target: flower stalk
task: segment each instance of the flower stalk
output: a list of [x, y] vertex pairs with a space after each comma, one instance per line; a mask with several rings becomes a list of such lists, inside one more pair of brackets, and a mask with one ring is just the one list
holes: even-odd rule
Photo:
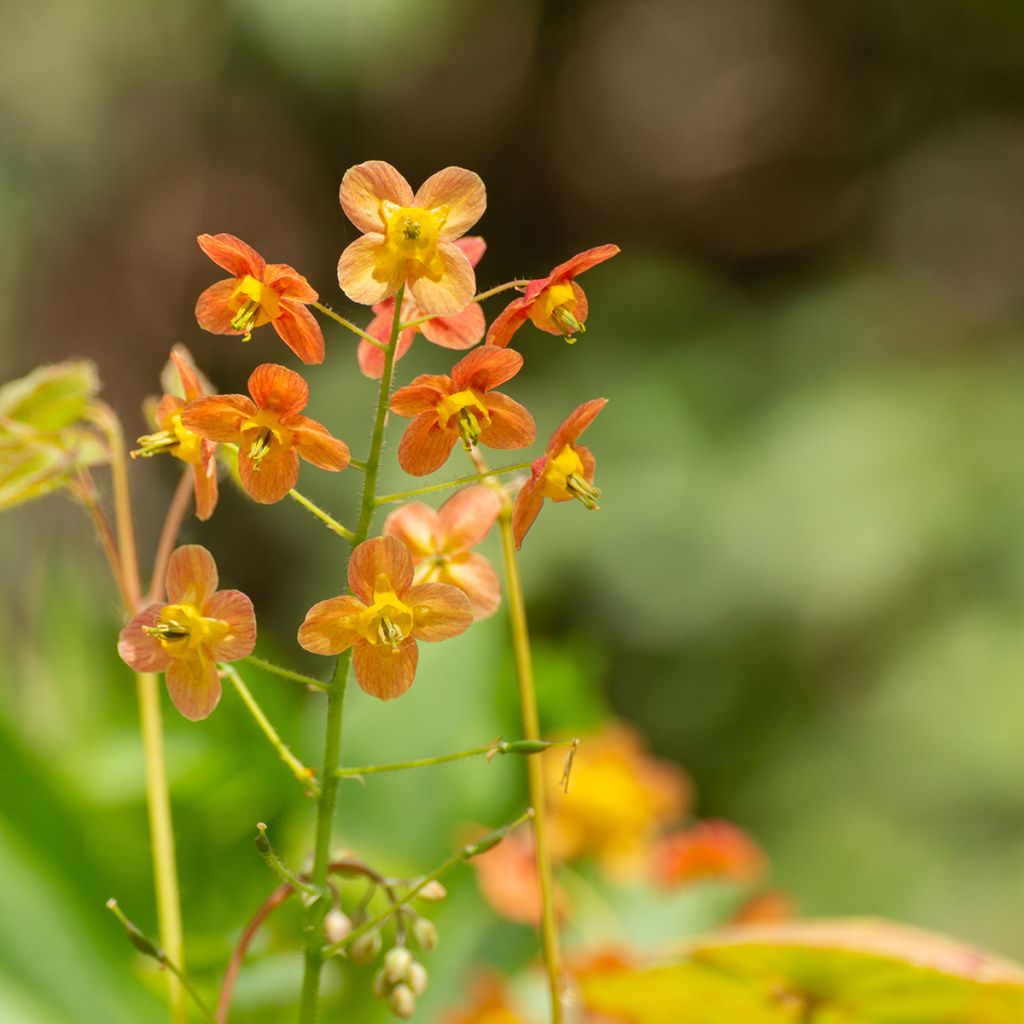
[[453, 480], [381, 496], [375, 499], [375, 504], [379, 506], [405, 501], [411, 498], [488, 480], [493, 477], [528, 469], [533, 465], [529, 460], [507, 466], [491, 469], [457, 478]]

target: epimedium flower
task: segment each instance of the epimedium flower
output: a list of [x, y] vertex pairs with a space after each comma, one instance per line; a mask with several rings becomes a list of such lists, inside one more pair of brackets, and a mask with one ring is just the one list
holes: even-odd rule
[[653, 866], [655, 878], [662, 886], [671, 887], [705, 879], [727, 879], [741, 883], [751, 883], [759, 880], [766, 870], [767, 862], [762, 850], [745, 831], [729, 821], [709, 819], [695, 823], [687, 829], [663, 837], [655, 847]]
[[441, 583], [415, 583], [412, 555], [403, 542], [391, 536], [373, 538], [358, 545], [351, 554], [348, 567], [349, 594], [319, 602], [309, 610], [297, 634], [300, 645], [315, 654], [336, 655], [352, 647], [355, 678], [364, 691], [383, 700], [395, 699], [407, 691], [413, 682], [418, 661], [418, 641], [438, 642], [461, 634], [474, 620], [469, 599], [458, 588]]
[[213, 557], [207, 549], [197, 544], [178, 547], [170, 556], [166, 578], [167, 603], [150, 605], [142, 610], [121, 630], [117, 652], [127, 664], [138, 672], [161, 672], [165, 674], [169, 695], [182, 715], [193, 721], [206, 718], [216, 707], [222, 693], [216, 662], [232, 662], [249, 655], [255, 646], [256, 626], [252, 603], [246, 595], [237, 590], [218, 590], [218, 573]]
[[286, 264], [267, 264], [261, 255], [240, 239], [230, 234], [222, 233], [217, 235], [201, 234], [197, 239], [200, 247], [217, 265], [228, 271], [231, 277], [217, 282], [202, 293], [197, 302], [195, 313], [200, 326], [211, 333], [242, 335], [247, 342], [255, 328], [270, 322], [286, 345], [306, 364], [323, 363], [325, 348], [321, 327], [305, 306], [318, 300], [318, 294], [301, 274]]
[[397, 415], [414, 419], [403, 434], [398, 451], [399, 464], [407, 472], [416, 476], [428, 475], [445, 463], [459, 439], [468, 451], [478, 443], [494, 449], [520, 449], [532, 443], [536, 435], [536, 426], [530, 413], [520, 404], [493, 389], [516, 375], [523, 364], [522, 356], [516, 351], [483, 347], [473, 351], [456, 363], [449, 375], [421, 375], [392, 395], [391, 408]]
[[[406, 354], [417, 333], [421, 333], [426, 340], [441, 347], [456, 350], [465, 350], [473, 347], [483, 338], [486, 327], [485, 317], [478, 303], [470, 302], [463, 310], [450, 316], [437, 316], [419, 325], [407, 328], [399, 333], [395, 354], [396, 361]], [[389, 343], [396, 299], [392, 297], [372, 306], [375, 315], [366, 332], [384, 344]], [[379, 379], [384, 371], [384, 351], [362, 339], [356, 352], [362, 374], [373, 379]], [[485, 240], [478, 236], [459, 238], [455, 244], [461, 249], [475, 269], [486, 248]], [[426, 315], [411, 294], [404, 298], [400, 319], [402, 323], [414, 322]]]
[[607, 403], [607, 399], [598, 398], [587, 401], [576, 408], [552, 434], [544, 454], [534, 462], [531, 468], [531, 477], [522, 487], [517, 497], [513, 512], [513, 530], [517, 547], [521, 546], [523, 539], [539, 513], [545, 498], [555, 502], [562, 502], [575, 499], [591, 510], [597, 510], [600, 490], [593, 486], [596, 461], [589, 449], [577, 443], [578, 439]]
[[218, 497], [216, 458], [216, 444], [187, 428], [182, 421], [182, 412], [188, 403], [204, 396], [206, 391], [190, 354], [184, 346], [175, 344], [170, 353], [171, 364], [177, 374], [180, 394], [165, 393], [156, 406], [155, 418], [158, 429], [155, 433], [138, 437], [137, 442], [140, 447], [131, 453], [132, 457], [149, 457], [166, 452], [192, 467], [196, 515], [201, 520], [208, 520], [214, 511]]
[[539, 329], [549, 333], [563, 336], [568, 343], [574, 343], [578, 334], [584, 332], [589, 309], [587, 297], [574, 278], [616, 255], [620, 250], [617, 245], [609, 244], [589, 249], [556, 266], [545, 278], [530, 280], [522, 296], [515, 298], [498, 316], [488, 329], [487, 344], [506, 347], [513, 336], [528, 319]]
[[299, 457], [326, 470], [339, 471], [347, 467], [351, 458], [346, 443], [333, 437], [323, 425], [300, 414], [308, 403], [309, 386], [300, 375], [283, 366], [268, 363], [257, 366], [247, 381], [251, 398], [237, 394], [204, 397], [189, 403], [181, 415], [185, 427], [208, 440], [238, 444], [238, 464], [241, 483], [250, 496], [260, 503], [274, 503], [283, 498], [296, 484], [299, 468]]
[[383, 524], [382, 534], [400, 539], [409, 549], [414, 563], [414, 583], [440, 582], [457, 587], [469, 598], [476, 619], [492, 616], [500, 604], [501, 588], [498, 577], [486, 557], [471, 550], [487, 536], [501, 509], [501, 499], [491, 487], [473, 486], [458, 491], [436, 511], [421, 502], [407, 502], [388, 515]]
[[481, 218], [486, 206], [486, 189], [478, 175], [461, 167], [448, 167], [432, 175], [414, 195], [408, 181], [393, 167], [384, 161], [369, 161], [348, 169], [340, 186], [340, 201], [346, 215], [364, 234], [345, 249], [338, 264], [339, 283], [348, 298], [369, 306], [395, 294], [405, 284], [423, 313], [451, 315], [467, 307], [475, 292], [475, 274], [467, 254], [454, 243]]

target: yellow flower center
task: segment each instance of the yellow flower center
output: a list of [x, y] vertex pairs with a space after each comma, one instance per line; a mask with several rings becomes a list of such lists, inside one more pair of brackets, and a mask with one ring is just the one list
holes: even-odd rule
[[384, 645], [396, 650], [411, 633], [414, 625], [414, 613], [412, 608], [399, 599], [389, 578], [384, 574], [379, 574], [375, 582], [373, 603], [360, 614], [355, 624], [356, 631], [367, 641], [375, 646]]
[[577, 319], [575, 313], [578, 303], [571, 283], [565, 282], [550, 286], [541, 293], [530, 308], [529, 317], [536, 326], [542, 329], [549, 329], [553, 328], [563, 335], [569, 344], [575, 343], [577, 334], [585, 332], [585, 325]]
[[254, 470], [258, 471], [262, 460], [276, 448], [291, 445], [292, 431], [281, 424], [278, 414], [271, 410], [261, 410], [257, 415], [242, 424], [240, 449], [248, 446], [248, 454], [254, 465]]
[[193, 656], [203, 646], [217, 643], [225, 638], [229, 631], [229, 623], [218, 619], [203, 617], [195, 605], [188, 603], [164, 606], [156, 625], [141, 627], [146, 634], [157, 639], [164, 650], [170, 657], [181, 658]]
[[545, 497], [555, 500], [577, 499], [589, 509], [594, 510], [598, 508], [597, 500], [601, 492], [586, 480], [584, 467], [578, 452], [570, 445], [566, 445], [555, 457], [549, 459], [544, 471], [539, 492]]
[[238, 282], [230, 298], [229, 303], [234, 312], [231, 322], [232, 328], [244, 333], [243, 341], [249, 341], [253, 329], [277, 318], [280, 313], [279, 297], [276, 291], [250, 275], [244, 275]]
[[449, 429], [453, 419], [464, 448], [468, 451], [475, 446], [484, 427], [490, 423], [490, 416], [480, 394], [472, 389], [468, 389], [444, 397], [437, 405], [438, 423], [444, 429]]
[[147, 458], [166, 452], [187, 463], [198, 464], [201, 459], [202, 438], [183, 426], [180, 414], [175, 412], [165, 423], [165, 428], [153, 434], [140, 436], [137, 441], [140, 447], [131, 452], [131, 456]]
[[439, 234], [447, 218], [449, 210], [444, 206], [431, 210], [414, 207], [399, 207], [388, 201], [382, 201], [380, 213], [384, 226], [386, 241], [378, 257], [374, 276], [382, 280], [390, 279], [396, 263], [405, 261], [408, 273], [415, 277], [425, 276], [434, 281], [439, 280], [443, 274], [444, 266], [438, 251]]

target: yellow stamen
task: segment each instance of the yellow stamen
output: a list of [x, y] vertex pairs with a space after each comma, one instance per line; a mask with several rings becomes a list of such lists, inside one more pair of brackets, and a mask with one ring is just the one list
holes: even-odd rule
[[430, 209], [411, 207], [400, 207], [390, 201], [383, 201], [380, 208], [386, 241], [378, 255], [374, 276], [387, 281], [398, 263], [405, 263], [407, 273], [414, 277], [424, 276], [435, 281], [440, 280], [444, 272], [444, 265], [439, 252], [439, 237], [450, 210], [446, 206]]
[[600, 490], [589, 483], [582, 476], [572, 473], [566, 478], [566, 486], [571, 495], [582, 503], [588, 510], [597, 510], [599, 506], [597, 500], [601, 494]]
[[233, 316], [230, 322], [233, 329], [244, 333], [243, 341], [250, 341], [252, 329], [277, 318], [280, 313], [280, 298], [276, 291], [251, 275], [244, 275], [238, 282], [231, 296], [230, 302], [237, 305]]
[[187, 657], [201, 646], [218, 642], [226, 637], [229, 631], [229, 624], [222, 620], [204, 617], [193, 604], [183, 604], [164, 606], [155, 625], [142, 627], [142, 631], [148, 636], [158, 640], [162, 648], [172, 657]]
[[161, 453], [171, 451], [179, 444], [179, 440], [171, 430], [162, 430], [155, 433], [141, 436], [137, 438], [137, 443], [140, 447], [130, 452], [131, 458], [148, 458]]
[[563, 501], [572, 498], [580, 501], [588, 509], [595, 510], [599, 507], [597, 501], [601, 491], [586, 480], [585, 468], [578, 452], [570, 445], [566, 445], [557, 455], [549, 459], [543, 475], [540, 489], [543, 496], [556, 501]]
[[388, 647], [396, 652], [411, 633], [414, 623], [413, 609], [398, 597], [387, 575], [379, 574], [375, 582], [373, 603], [359, 615], [355, 627], [362, 637], [376, 646], [383, 645]]
[[254, 464], [253, 471], [259, 471], [261, 462], [266, 455], [270, 452], [273, 435], [272, 431], [268, 428], [264, 428], [257, 437], [251, 444], [249, 450], [249, 457]]
[[464, 448], [468, 451], [475, 447], [483, 430], [490, 422], [490, 417], [480, 395], [470, 388], [445, 397], [438, 403], [437, 410], [439, 424], [443, 429], [448, 429], [452, 419], [456, 419], [455, 425]]
[[528, 314], [532, 322], [538, 327], [545, 330], [554, 329], [563, 335], [568, 344], [575, 343], [577, 334], [585, 332], [585, 326], [577, 317], [578, 300], [571, 282], [562, 282], [548, 287], [537, 298]]

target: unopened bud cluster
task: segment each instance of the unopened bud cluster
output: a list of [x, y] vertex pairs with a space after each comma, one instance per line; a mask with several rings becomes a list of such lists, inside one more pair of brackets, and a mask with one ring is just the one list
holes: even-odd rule
[[[418, 962], [404, 945], [395, 945], [385, 956], [383, 965], [374, 976], [373, 993], [377, 998], [386, 1000], [392, 1013], [402, 1019], [409, 1019], [416, 1010], [416, 998], [425, 992], [428, 984], [428, 975], [424, 966]], [[418, 918], [417, 923], [431, 924]]]

